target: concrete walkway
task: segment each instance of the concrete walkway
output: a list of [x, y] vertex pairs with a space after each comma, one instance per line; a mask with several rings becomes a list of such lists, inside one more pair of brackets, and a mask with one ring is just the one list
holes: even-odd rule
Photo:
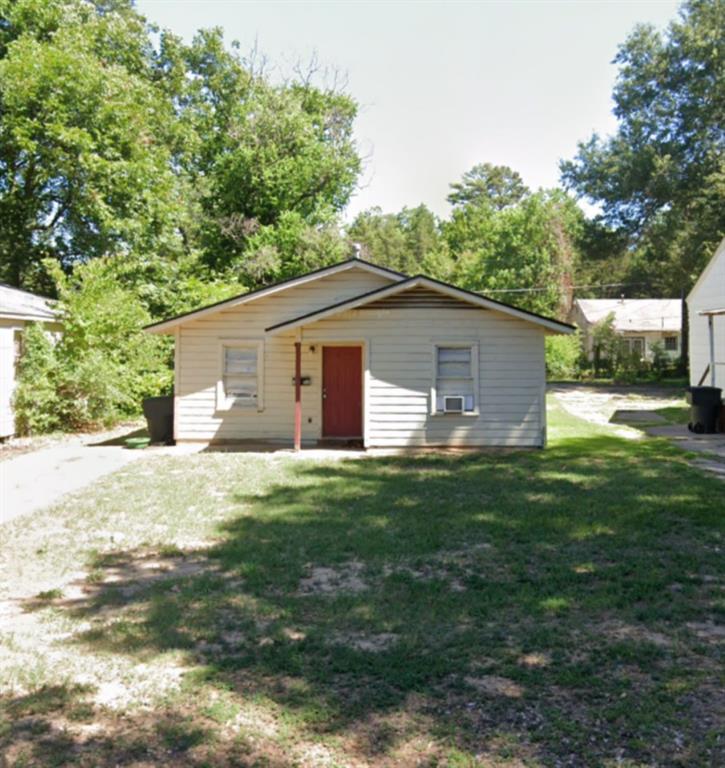
[[0, 461], [0, 525], [12, 519], [47, 507], [57, 502], [66, 494], [77, 490], [143, 456], [148, 458], [149, 451], [127, 449], [121, 445], [95, 444], [92, 436], [64, 441], [54, 445]]
[[701, 458], [694, 459], [692, 464], [697, 467], [716, 476], [725, 481], [725, 433], [699, 435], [692, 433], [683, 425], [667, 425], [665, 426], [652, 426], [645, 428], [648, 435], [655, 437], [662, 437], [670, 440], [676, 445], [686, 451], [702, 454]]

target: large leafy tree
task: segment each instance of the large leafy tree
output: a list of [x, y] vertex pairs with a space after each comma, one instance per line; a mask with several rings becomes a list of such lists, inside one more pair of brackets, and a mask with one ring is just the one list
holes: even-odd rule
[[43, 282], [42, 259], [50, 255], [65, 266], [104, 254], [158, 250], [173, 245], [178, 208], [168, 143], [174, 113], [149, 79], [148, 59], [150, 48], [144, 26], [128, 3], [105, 3], [102, 8], [80, 0], [21, 0], [3, 3], [0, 71], [0, 278], [18, 286], [37, 287]]
[[261, 226], [249, 236], [244, 259], [244, 273], [247, 284], [264, 284], [274, 279], [285, 279], [346, 259], [351, 255], [351, 245], [342, 234], [337, 219], [333, 216], [313, 224], [308, 223], [299, 212], [289, 211], [282, 214], [274, 225]]
[[[217, 269], [230, 268], [255, 282], [259, 276], [259, 258], [247, 268], [249, 245], [262, 229], [277, 226], [286, 215], [293, 214], [309, 228], [303, 235], [309, 239], [345, 206], [357, 182], [360, 161], [351, 131], [357, 108], [354, 100], [332, 87], [317, 87], [305, 80], [276, 85], [263, 78], [235, 49], [224, 46], [221, 29], [201, 31], [188, 47], [173, 35], [165, 34], [161, 40], [160, 75], [175, 105], [179, 119], [189, 137], [179, 154], [179, 162], [192, 182], [194, 204], [198, 207], [198, 232], [205, 262]], [[282, 253], [281, 258], [279, 276], [289, 271]]]
[[445, 246], [440, 234], [440, 225], [435, 215], [423, 204], [415, 208], [405, 208], [397, 214], [384, 214], [380, 208], [373, 208], [359, 214], [348, 228], [348, 237], [362, 247], [362, 256], [373, 262], [405, 273], [412, 274], [423, 271], [435, 273], [438, 260], [442, 258]]
[[678, 294], [691, 285], [725, 231], [725, 82], [725, 2], [721, 0], [691, 0], [683, 6], [679, 19], [663, 34], [650, 26], [638, 26], [614, 58], [620, 69], [613, 96], [619, 126], [615, 135], [605, 140], [596, 135], [581, 145], [575, 158], [562, 164], [562, 179], [571, 188], [600, 205], [605, 225], [626, 234], [635, 252], [631, 259], [630, 278], [643, 284], [645, 289]]
[[[70, 271], [73, 264], [104, 255], [123, 257], [137, 268], [124, 270], [127, 278], [147, 285], [196, 275], [253, 283], [287, 274], [308, 258], [289, 261], [290, 247], [278, 249], [275, 268], [260, 274], [254, 238], [293, 214], [298, 224], [286, 227], [308, 244], [326, 232], [355, 187], [360, 163], [351, 133], [357, 105], [335, 87], [316, 87], [306, 78], [275, 84], [225, 44], [220, 29], [201, 31], [190, 45], [165, 31], [153, 45], [152, 29], [127, 0], [0, 0], [0, 279], [30, 288], [48, 288], [42, 259], [52, 257]], [[144, 291], [152, 297], [151, 311], [164, 311], [164, 291]]]
[[486, 203], [470, 205], [454, 210], [451, 219], [444, 226], [444, 233], [454, 261], [451, 278], [461, 286], [484, 293], [491, 292], [493, 297], [539, 312], [565, 316], [570, 304], [573, 276], [578, 260], [578, 244], [583, 224], [583, 216], [575, 202], [560, 190], [530, 193], [517, 204], [500, 209]]

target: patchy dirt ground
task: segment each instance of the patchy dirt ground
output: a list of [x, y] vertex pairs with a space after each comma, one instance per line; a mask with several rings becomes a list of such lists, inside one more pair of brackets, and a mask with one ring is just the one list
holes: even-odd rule
[[552, 385], [549, 390], [568, 413], [597, 425], [611, 426], [616, 435], [629, 439], [642, 439], [643, 435], [641, 430], [612, 422], [613, 416], [618, 411], [628, 411], [651, 412], [649, 416], [652, 422], [658, 422], [662, 418], [653, 412], [659, 409], [681, 406], [683, 402], [683, 393], [654, 387], [639, 387], [628, 390], [618, 387], [608, 389], [604, 387], [589, 387], [585, 385]]
[[725, 703], [722, 673], [723, 486], [689, 467], [685, 455], [662, 440], [623, 441], [607, 426], [574, 418], [556, 404], [550, 420], [551, 443], [548, 450], [344, 461], [234, 453], [177, 454], [130, 465], [46, 511], [6, 526], [0, 557], [0, 766], [239, 768], [387, 768], [433, 766], [503, 768], [673, 767], [725, 764]]

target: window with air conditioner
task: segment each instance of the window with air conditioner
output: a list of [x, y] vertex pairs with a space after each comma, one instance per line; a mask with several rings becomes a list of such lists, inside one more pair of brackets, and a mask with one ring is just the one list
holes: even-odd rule
[[478, 409], [477, 395], [478, 391], [478, 348], [476, 344], [452, 343], [438, 343], [434, 347], [434, 378], [431, 396], [431, 413], [436, 414], [476, 414]]
[[230, 410], [234, 409], [263, 410], [263, 343], [259, 341], [222, 341], [220, 350], [221, 370], [217, 385], [217, 410]]
[[466, 406], [466, 395], [447, 395], [443, 397], [443, 411], [446, 413], [461, 413], [465, 412]]

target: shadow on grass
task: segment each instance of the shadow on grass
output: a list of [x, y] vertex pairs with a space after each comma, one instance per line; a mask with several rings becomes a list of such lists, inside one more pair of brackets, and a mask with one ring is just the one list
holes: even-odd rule
[[289, 763], [281, 751], [276, 754], [267, 749], [263, 755], [258, 753], [253, 741], [241, 737], [221, 745], [215, 742], [210, 725], [202, 725], [182, 709], [167, 707], [162, 711], [124, 713], [122, 717], [93, 705], [93, 686], [58, 685], [44, 687], [30, 695], [0, 700], [0, 756], [3, 766], [98, 766], [183, 765], [192, 768], [204, 768], [213, 765], [222, 768], [247, 765], [263, 765], [269, 768], [281, 768]]
[[150, 436], [146, 428], [137, 428], [118, 436], [97, 442], [88, 443], [88, 447], [126, 446], [127, 439], [146, 437]]
[[[657, 440], [633, 444], [614, 437], [569, 439], [544, 452], [374, 459], [328, 463], [293, 462], [281, 482], [251, 495], [230, 478], [225, 500], [239, 508], [213, 547], [195, 552], [119, 551], [96, 559], [91, 581], [76, 600], [53, 600], [54, 605], [93, 624], [74, 641], [94, 651], [127, 654], [141, 661], [173, 649], [188, 654], [188, 692], [217, 687], [244, 701], [264, 697], [315, 738], [334, 738], [346, 752], [367, 763], [404, 761], [406, 750], [420, 757], [418, 743], [436, 743], [435, 759], [511, 756], [540, 764], [595, 765], [622, 757], [668, 763], [713, 760], [718, 722], [711, 700], [714, 647], [688, 630], [688, 623], [712, 620], [717, 600], [710, 578], [722, 570], [718, 529], [725, 494], [719, 484], [690, 470], [678, 451]], [[176, 764], [196, 765], [192, 747], [181, 735], [174, 743]]]

